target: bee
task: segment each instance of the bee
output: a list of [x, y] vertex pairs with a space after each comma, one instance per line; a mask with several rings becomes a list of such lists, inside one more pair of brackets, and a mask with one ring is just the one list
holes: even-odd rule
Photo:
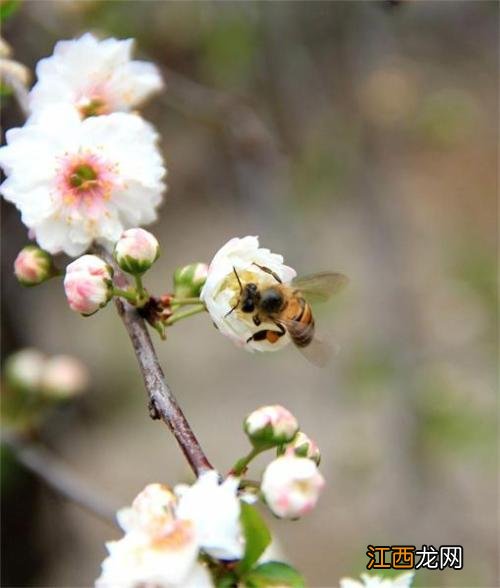
[[235, 268], [233, 267], [240, 289], [240, 294], [238, 299], [226, 316], [238, 309], [244, 313], [252, 314], [252, 322], [258, 327], [263, 323], [274, 323], [277, 329], [264, 328], [255, 332], [247, 341], [267, 341], [272, 344], [277, 342], [281, 337], [288, 333], [293, 343], [313, 364], [324, 365], [328, 358], [328, 348], [315, 337], [315, 324], [310, 301], [325, 301], [333, 294], [337, 292], [347, 283], [348, 279], [343, 274], [330, 272], [317, 273], [309, 276], [296, 278], [290, 284], [284, 284], [277, 274], [268, 268], [254, 263], [260, 269], [269, 274], [276, 280], [275, 284], [260, 290], [256, 283], [251, 282], [243, 284]]

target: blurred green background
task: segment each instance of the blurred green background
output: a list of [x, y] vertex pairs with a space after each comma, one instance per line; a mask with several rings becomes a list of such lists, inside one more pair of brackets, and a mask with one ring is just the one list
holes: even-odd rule
[[[156, 344], [168, 378], [212, 462], [224, 473], [247, 447], [240, 424], [245, 414], [263, 403], [283, 403], [298, 417], [304, 430], [319, 443], [327, 488], [316, 511], [298, 522], [269, 521], [286, 555], [305, 575], [310, 586], [337, 587], [340, 576], [357, 575], [366, 568], [366, 545], [464, 545], [464, 571], [417, 572], [415, 587], [485, 587], [498, 586], [496, 249], [497, 227], [498, 69], [498, 2], [198, 2], [44, 1], [25, 1], [2, 29], [18, 60], [33, 68], [39, 58], [51, 54], [54, 42], [91, 30], [103, 36], [136, 37], [138, 54], [165, 67], [166, 93], [151, 101], [143, 113], [158, 127], [169, 172], [169, 190], [153, 231], [162, 243], [162, 255], [146, 281], [152, 292], [167, 292], [174, 267], [193, 261], [209, 261], [216, 250], [231, 237], [255, 234], [301, 273], [330, 269], [348, 274], [351, 286], [335, 302], [317, 309], [317, 323], [323, 336], [340, 344], [340, 354], [322, 371], [308, 364], [292, 348], [270, 355], [245, 354], [217, 333], [205, 315], [172, 327], [168, 342]], [[126, 334], [112, 307], [86, 320], [68, 310], [60, 282], [25, 291], [14, 279], [10, 266], [28, 237], [13, 206], [3, 204], [3, 355], [29, 344], [49, 353], [70, 353], [85, 359], [92, 373], [93, 388], [82, 403], [47, 422], [44, 438], [65, 461], [124, 506], [150, 481], [173, 483], [190, 479], [188, 468], [167, 429], [148, 417], [142, 384]], [[99, 572], [105, 541], [118, 533], [50, 492], [10, 462], [3, 464], [4, 553], [2, 571], [5, 586], [90, 586]], [[23, 123], [14, 102], [4, 99], [2, 113], [4, 129]]]

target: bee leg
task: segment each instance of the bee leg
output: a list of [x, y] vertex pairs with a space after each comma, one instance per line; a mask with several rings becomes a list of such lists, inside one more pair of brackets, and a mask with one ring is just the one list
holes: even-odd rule
[[248, 343], [253, 340], [256, 341], [262, 341], [266, 339], [267, 337], [268, 330], [266, 329], [267, 330], [262, 330], [255, 333], [250, 337], [248, 338], [246, 342]]
[[224, 318], [228, 316], [238, 307], [240, 300], [239, 298], [237, 302], [224, 316]]
[[283, 282], [282, 281], [276, 273], [270, 269], [264, 266], [258, 265], [260, 264], [253, 263], [253, 264], [266, 273], [267, 273], [271, 275], [275, 278], [277, 282], [281, 284]]
[[286, 331], [285, 327], [280, 323], [277, 321], [273, 321], [276, 326], [277, 326], [279, 330], [279, 334], [278, 336], [280, 337], [284, 335], [285, 335]]

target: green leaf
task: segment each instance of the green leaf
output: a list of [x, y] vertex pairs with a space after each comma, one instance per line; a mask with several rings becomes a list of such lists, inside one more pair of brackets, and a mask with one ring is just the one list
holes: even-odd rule
[[4, 23], [5, 20], [11, 16], [16, 12], [20, 5], [20, 0], [0, 0], [0, 23]]
[[271, 561], [260, 565], [250, 572], [244, 579], [245, 585], [249, 588], [263, 588], [273, 586], [286, 586], [292, 588], [305, 588], [305, 581], [299, 572], [289, 565], [281, 562]]
[[242, 524], [245, 540], [245, 553], [237, 568], [239, 574], [244, 574], [250, 570], [271, 542], [271, 536], [266, 524], [259, 512], [253, 506], [241, 501], [241, 510], [240, 519]]
[[234, 574], [230, 573], [223, 576], [216, 581], [216, 588], [232, 588], [237, 585], [238, 582]]
[[0, 97], [4, 98], [5, 97], [11, 96], [13, 92], [11, 87], [8, 85], [0, 81]]

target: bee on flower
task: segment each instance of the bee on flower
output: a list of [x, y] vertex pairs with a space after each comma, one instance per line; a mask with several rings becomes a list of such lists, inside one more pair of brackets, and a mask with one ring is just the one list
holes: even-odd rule
[[295, 270], [283, 263], [283, 257], [260, 247], [258, 237], [248, 236], [243, 238], [233, 238], [218, 251], [210, 264], [206, 281], [200, 295], [216, 326], [237, 345], [251, 351], [274, 351], [282, 348], [291, 341], [314, 363], [321, 365], [327, 361], [327, 349], [315, 337], [315, 323], [311, 307], [307, 300], [308, 295], [324, 301], [346, 283], [346, 278], [342, 274], [327, 272], [304, 278], [298, 278]]

